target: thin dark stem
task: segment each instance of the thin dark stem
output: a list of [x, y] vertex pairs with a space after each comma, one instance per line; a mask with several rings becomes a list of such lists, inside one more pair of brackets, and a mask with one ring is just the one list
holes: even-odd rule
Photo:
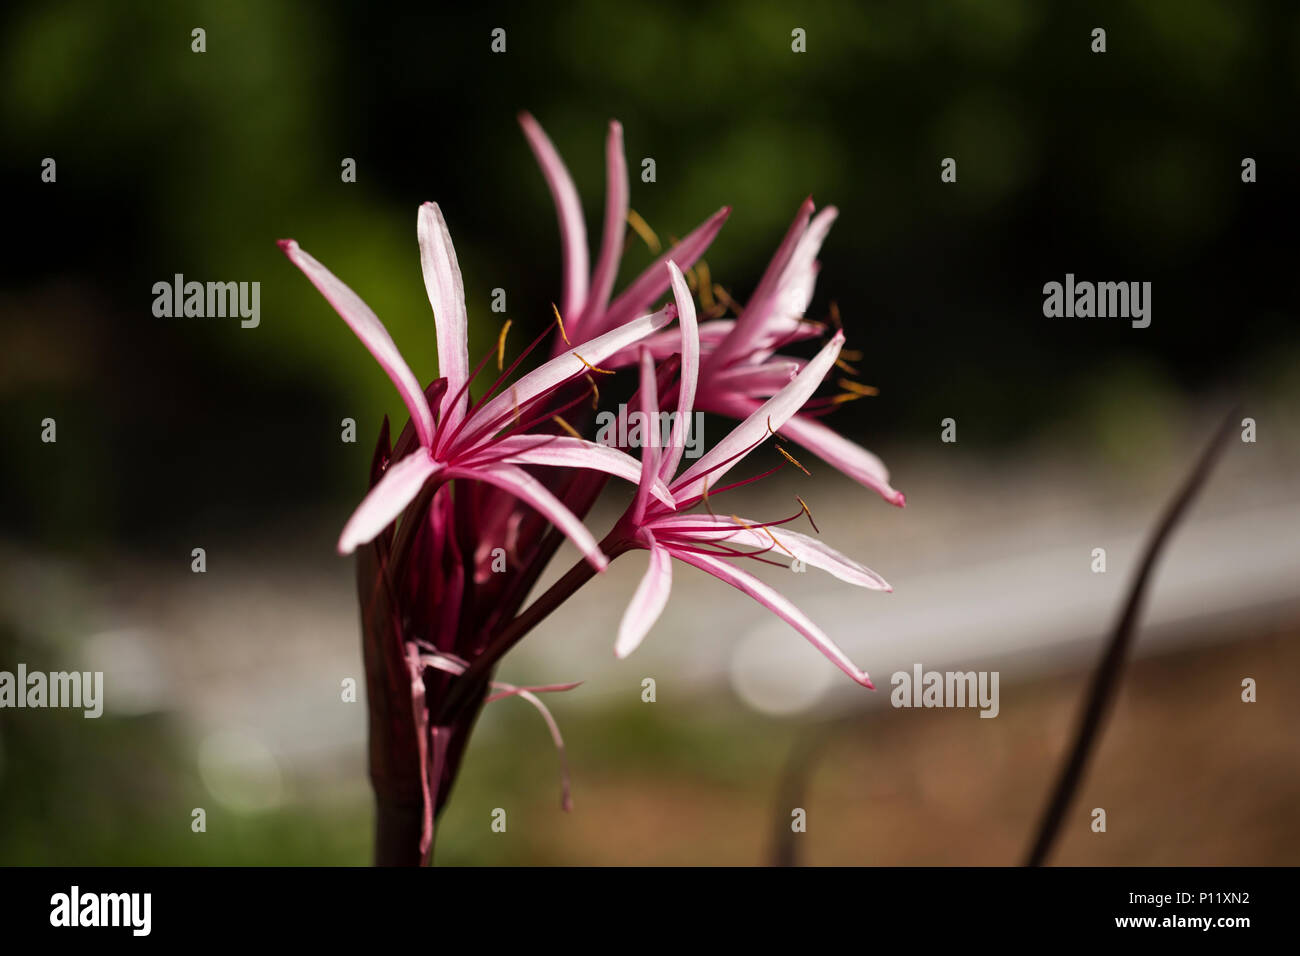
[[771, 866], [793, 867], [798, 865], [797, 835], [792, 826], [792, 811], [801, 804], [806, 795], [813, 770], [834, 733], [845, 720], [815, 728], [801, 740], [797, 740], [792, 748], [778, 788]]
[[1040, 866], [1045, 862], [1080, 783], [1105, 717], [1117, 693], [1126, 658], [1135, 636], [1147, 585], [1165, 543], [1206, 481], [1223, 449], [1238, 417], [1235, 408], [1218, 429], [1185, 482], [1169, 504], [1149, 541], [1129, 590], [1123, 610], [1099, 665], [1093, 674], [1072, 747], [1043, 813], [1026, 866]]

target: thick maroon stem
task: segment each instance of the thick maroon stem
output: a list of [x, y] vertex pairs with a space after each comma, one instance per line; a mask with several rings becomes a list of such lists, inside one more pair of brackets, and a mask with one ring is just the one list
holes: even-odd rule
[[374, 860], [376, 866], [420, 866], [422, 862], [419, 851], [422, 833], [423, 805], [396, 804], [377, 797]]

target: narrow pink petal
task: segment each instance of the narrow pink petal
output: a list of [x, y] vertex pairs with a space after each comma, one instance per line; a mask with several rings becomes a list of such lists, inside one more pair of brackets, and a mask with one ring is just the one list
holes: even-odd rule
[[709, 358], [711, 368], [720, 368], [744, 355], [762, 333], [764, 320], [769, 313], [771, 303], [776, 295], [784, 272], [808, 227], [808, 223], [814, 208], [813, 200], [810, 196], [801, 205], [792, 223], [741, 314], [732, 333]]
[[[625, 349], [605, 360], [604, 366], [613, 369], [633, 364], [638, 361], [639, 347], [643, 345], [650, 350], [656, 361], [661, 361], [682, 351], [682, 333], [680, 328], [675, 327], [669, 330], [648, 337], [635, 348]], [[722, 340], [730, 331], [734, 324], [733, 320], [715, 320], [698, 325], [701, 346], [711, 346]]]
[[906, 503], [905, 495], [890, 485], [888, 469], [876, 455], [840, 435], [817, 419], [796, 415], [779, 428], [780, 432], [857, 482], [876, 491], [889, 503], [901, 507]]
[[[561, 780], [561, 806], [566, 812], [572, 809], [571, 785], [566, 750], [558, 724], [546, 706], [530, 689], [517, 687], [500, 682], [492, 681], [491, 685], [506, 692], [488, 699], [495, 700], [505, 696], [518, 696], [536, 708], [546, 723], [559, 757]], [[567, 689], [578, 684], [573, 684], [563, 688], [557, 687], [547, 689]]]
[[[905, 494], [890, 486], [888, 469], [876, 455], [845, 438], [816, 418], [796, 414], [777, 430], [781, 435], [794, 441], [855, 481], [877, 492], [888, 502], [898, 507], [904, 507], [906, 500]], [[701, 409], [742, 420], [752, 415], [760, 403], [758, 399], [733, 393], [729, 395], [714, 389], [701, 397]], [[685, 500], [687, 496], [676, 494], [678, 500]]]
[[660, 440], [659, 413], [655, 364], [649, 352], [642, 349], [640, 367], [640, 409], [644, 417], [639, 480], [631, 514], [633, 523], [639, 525], [644, 517], [650, 489], [658, 476], [661, 451]]
[[512, 696], [517, 696], [524, 692], [539, 693], [566, 692], [582, 685], [583, 681], [570, 682], [542, 685], [535, 685], [517, 686], [497, 681], [490, 681], [490, 686], [499, 692], [485, 698], [484, 703], [489, 703]]
[[530, 114], [524, 112], [519, 115], [519, 122], [539, 164], [555, 204], [562, 242], [564, 277], [560, 311], [566, 319], [578, 319], [587, 301], [589, 273], [589, 263], [585, 221], [577, 191], [570, 175], [553, 144], [537, 122]]
[[588, 371], [586, 363], [598, 366], [608, 356], [637, 342], [671, 322], [670, 312], [666, 309], [629, 322], [605, 334], [567, 351], [525, 375], [479, 409], [456, 443], [460, 447], [495, 433], [503, 424], [512, 419], [514, 411], [538, 396]]
[[762, 300], [775, 293], [788, 266], [807, 232], [815, 204], [810, 196], [803, 201], [792, 223], [754, 291], [751, 301]]
[[468, 662], [456, 655], [422, 652], [418, 658], [420, 664], [458, 676], [463, 674], [468, 667]]
[[700, 364], [700, 337], [694, 301], [681, 271], [675, 262], [670, 261], [668, 265], [681, 335], [681, 366], [677, 405], [670, 442], [658, 474], [666, 480], [672, 478], [680, 463], [694, 407]]
[[815, 357], [782, 389], [765, 402], [689, 468], [677, 481], [669, 484], [676, 499], [684, 500], [698, 496], [702, 491], [705, 478], [713, 485], [742, 458], [735, 457], [762, 440], [769, 430], [779, 430], [804, 404], [817, 388], [837, 358], [844, 341], [843, 332], [837, 332]]
[[673, 556], [702, 570], [746, 593], [792, 626], [840, 669], [858, 683], [870, 689], [875, 687], [866, 672], [858, 668], [830, 638], [801, 611], [780, 593], [757, 578], [719, 558], [694, 552], [673, 550]]
[[[740, 364], [710, 374], [708, 385], [708, 394], [721, 395], [728, 393], [749, 397], [766, 397], [775, 393], [788, 384], [804, 365], [800, 360], [778, 357], [760, 364]], [[702, 396], [700, 401], [701, 407], [707, 410], [707, 397]]]
[[702, 343], [717, 343], [726, 337], [734, 327], [736, 321], [732, 319], [717, 319], [707, 321], [699, 325], [699, 334]]
[[659, 516], [652, 527], [663, 535], [674, 531], [681, 536], [695, 539], [702, 543], [722, 542], [769, 550], [768, 556], [787, 554], [809, 565], [819, 568], [848, 583], [875, 590], [892, 591], [892, 587], [878, 574], [816, 538], [782, 527], [760, 527], [760, 522], [750, 521], [740, 524], [732, 517], [705, 514]]
[[606, 309], [615, 282], [623, 250], [629, 204], [629, 194], [627, 170], [623, 147], [622, 126], [616, 121], [611, 121], [606, 143], [606, 191], [604, 229], [601, 248], [593, 275], [590, 293], [581, 324], [589, 326], [588, 316], [598, 314]]
[[810, 303], [814, 289], [817, 270], [816, 258], [838, 214], [836, 207], [828, 206], [820, 211], [812, 220], [796, 246], [776, 288], [774, 312], [780, 317], [802, 316]]
[[338, 543], [339, 554], [350, 554], [359, 546], [372, 540], [399, 515], [417, 495], [430, 477], [442, 468], [424, 449], [420, 449], [389, 466], [382, 477], [364, 498], [344, 527]]
[[[642, 464], [630, 455], [616, 448], [568, 436], [541, 436], [533, 434], [507, 436], [483, 447], [483, 456], [501, 460], [506, 464], [552, 466], [590, 469], [621, 478], [639, 486], [641, 479]], [[675, 502], [663, 481], [656, 479], [649, 488], [649, 493], [669, 508], [675, 510]]]
[[774, 315], [767, 320], [763, 334], [757, 340], [747, 355], [739, 361], [755, 364], [766, 362], [778, 350], [797, 342], [820, 337], [824, 334], [825, 326], [821, 323], [807, 320], [801, 313], [784, 318]]
[[624, 659], [636, 649], [661, 615], [669, 597], [672, 581], [672, 562], [668, 550], [657, 545], [651, 532], [646, 528], [642, 533], [650, 543], [648, 568], [622, 618], [615, 646], [615, 656]]
[[449, 468], [446, 473], [449, 478], [463, 478], [487, 482], [508, 492], [533, 507], [567, 536], [596, 570], [604, 571], [608, 564], [608, 558], [603, 554], [594, 538], [581, 521], [540, 482], [526, 471], [513, 465], [494, 464], [487, 466]]
[[[430, 728], [423, 669], [419, 661], [419, 649], [411, 642], [405, 645], [408, 671], [411, 680], [410, 687], [415, 736], [418, 743], [418, 752], [422, 790], [422, 821], [420, 847], [420, 860], [427, 860], [432, 843], [433, 829], [433, 803], [430, 790], [430, 779], [440, 779], [446, 750], [446, 734], [442, 733], [443, 728]], [[432, 741], [432, 755], [429, 745]]]
[[439, 206], [435, 203], [426, 202], [420, 207], [417, 228], [423, 277], [429, 301], [434, 312], [440, 376], [447, 379], [447, 395], [456, 400], [456, 407], [445, 409], [444, 428], [456, 425], [463, 416], [468, 402], [468, 391], [462, 389], [469, 377], [467, 316], [462, 277], [451, 238]]
[[431, 446], [435, 426], [433, 417], [422, 388], [387, 331], [378, 318], [359, 296], [292, 240], [281, 240], [278, 245], [286, 255], [308, 278], [355, 333], [392, 380], [409, 411], [422, 445]]
[[656, 259], [610, 306], [600, 323], [600, 329], [590, 328], [583, 331], [588, 334], [620, 325], [649, 308], [669, 286], [669, 275], [664, 269], [669, 261], [675, 261], [681, 268], [690, 269], [709, 246], [730, 213], [730, 207], [723, 207], [673, 247]]

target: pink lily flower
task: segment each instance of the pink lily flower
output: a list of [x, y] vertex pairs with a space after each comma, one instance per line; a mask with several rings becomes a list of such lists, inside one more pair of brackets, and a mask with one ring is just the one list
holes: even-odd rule
[[670, 259], [689, 269], [707, 249], [732, 211], [725, 205], [654, 262], [611, 303], [611, 295], [623, 249], [629, 209], [629, 190], [621, 124], [611, 120], [606, 143], [606, 197], [602, 241], [595, 269], [588, 273], [589, 256], [585, 221], [577, 189], [556, 148], [536, 120], [525, 111], [518, 118], [526, 138], [540, 166], [556, 208], [562, 243], [563, 281], [560, 309], [568, 332], [576, 344], [618, 327], [644, 312], [669, 288], [665, 268]]
[[[734, 418], [745, 418], [794, 376], [804, 364], [801, 360], [776, 354], [776, 350], [791, 342], [820, 334], [821, 324], [807, 322], [803, 317], [812, 296], [819, 265], [815, 258], [838, 213], [834, 206], [826, 207], [812, 219], [813, 200], [807, 198], [748, 302], [734, 323], [720, 320], [702, 325], [701, 335], [707, 346], [696, 404], [701, 409]], [[905, 495], [891, 486], [888, 469], [878, 457], [822, 423], [809, 407], [782, 424], [779, 432], [896, 506], [905, 505]]]
[[[641, 470], [636, 460], [618, 450], [578, 438], [524, 432], [552, 415], [550, 408], [531, 421], [528, 413], [543, 407], [556, 392], [613, 353], [664, 327], [671, 319], [670, 309], [636, 318], [527, 373], [499, 395], [491, 395], [518, 364], [518, 359], [472, 408], [468, 392], [472, 377], [467, 354], [467, 321], [462, 279], [451, 239], [438, 205], [426, 202], [419, 210], [418, 235], [425, 286], [434, 312], [441, 379], [426, 394], [377, 316], [355, 293], [291, 239], [278, 244], [348, 324], [390, 377], [410, 412], [419, 446], [410, 454], [390, 464], [345, 525], [338, 543], [339, 552], [346, 555], [375, 538], [413, 502], [424, 488], [459, 478], [486, 482], [529, 504], [562, 531], [598, 571], [609, 561], [579, 518], [536, 478], [519, 466], [538, 465], [590, 469], [638, 482]], [[650, 491], [668, 506], [673, 501], [661, 482]]]
[[[893, 589], [876, 573], [809, 536], [783, 529], [778, 534], [772, 529], [797, 517], [771, 522], [678, 513], [708, 499], [709, 487], [802, 409], [838, 357], [845, 337], [838, 331], [819, 353], [715, 446], [674, 479], [683, 454], [685, 433], [699, 391], [701, 367], [700, 340], [694, 305], [680, 269], [671, 261], [668, 266], [681, 329], [681, 366], [677, 413], [667, 447], [661, 451], [654, 429], [643, 449], [640, 481], [634, 501], [612, 533], [616, 551], [639, 547], [649, 551], [649, 567], [621, 621], [615, 648], [618, 657], [628, 656], [640, 643], [665, 608], [671, 588], [673, 558], [692, 565], [741, 590], [791, 625], [851, 678], [870, 689], [874, 687], [867, 673], [856, 666], [817, 625], [778, 591], [732, 563], [735, 558], [757, 558], [774, 547], [807, 564], [824, 569], [845, 582], [886, 592]], [[657, 387], [651, 350], [641, 347], [641, 408], [648, 421], [658, 421]], [[678, 508], [674, 512], [652, 496], [656, 480], [666, 481]], [[713, 491], [714, 495], [749, 482], [743, 481]], [[758, 548], [757, 552], [738, 551], [736, 545]]]
[[[816, 255], [835, 212], [805, 205], [749, 302], [734, 321], [699, 321], [680, 264], [693, 267], [730, 213], [725, 206], [668, 251], [619, 295], [613, 296], [630, 207], [621, 126], [611, 123], [606, 144], [607, 177], [604, 232], [593, 270], [578, 193], [554, 147], [530, 115], [519, 118], [558, 209], [564, 277], [552, 359], [510, 381], [544, 334], [503, 371], [504, 330], [497, 347], [499, 379], [474, 401], [469, 389], [492, 353], [471, 369], [462, 276], [443, 216], [435, 204], [421, 206], [417, 223], [422, 271], [437, 330], [440, 377], [423, 389], [380, 320], [353, 291], [290, 239], [279, 245], [349, 325], [392, 380], [411, 417], [394, 442], [384, 419], [369, 470], [369, 491], [343, 529], [337, 549], [355, 554], [367, 691], [370, 775], [376, 798], [376, 861], [401, 864], [431, 862], [435, 823], [449, 798], [480, 710], [494, 700], [518, 696], [539, 710], [560, 755], [562, 806], [571, 806], [564, 740], [540, 694], [570, 690], [575, 684], [515, 685], [495, 679], [506, 653], [624, 550], [647, 550], [650, 564], [621, 622], [615, 649], [620, 658], [634, 651], [656, 621], [669, 597], [674, 559], [699, 568], [748, 594], [787, 622], [858, 683], [871, 688], [871, 679], [786, 597], [741, 568], [741, 558], [784, 566], [764, 556], [774, 548], [863, 588], [891, 590], [878, 574], [809, 536], [787, 529], [808, 507], [783, 520], [760, 522], [714, 514], [709, 499], [757, 478], [716, 486], [729, 470], [772, 435], [784, 432], [901, 505], [879, 460], [821, 427], [816, 417], [825, 401], [812, 396], [840, 354], [845, 336], [837, 331], [808, 362], [778, 354], [786, 343], [823, 334], [824, 326], [803, 320], [817, 273]], [[653, 427], [639, 461], [617, 448], [582, 439], [561, 415], [600, 396], [589, 371], [640, 365], [642, 411], [657, 424], [660, 394], [671, 388], [677, 416], [666, 445]], [[581, 523], [611, 475], [635, 484], [634, 503], [599, 544]], [[678, 476], [694, 409], [716, 410], [742, 420], [726, 438]], [[564, 537], [578, 546], [583, 558], [525, 607], [526, 600]], [[673, 301], [648, 315], [670, 287]], [[707, 514], [678, 513], [702, 503]]]
[[[812, 296], [819, 267], [816, 257], [839, 211], [827, 206], [814, 219], [812, 198], [806, 199], [749, 301], [737, 319], [702, 322], [698, 330], [706, 357], [697, 404], [698, 409], [741, 420], [787, 383], [803, 364], [803, 360], [774, 354], [779, 347], [821, 334], [822, 327], [803, 318]], [[656, 260], [611, 306], [609, 299], [621, 255], [629, 203], [627, 173], [620, 123], [611, 121], [606, 147], [607, 189], [603, 240], [595, 271], [588, 278], [588, 253], [585, 221], [575, 185], [555, 147], [535, 119], [525, 111], [518, 118], [554, 199], [562, 242], [564, 270], [561, 311], [576, 342], [618, 325], [645, 310], [668, 288], [663, 269], [670, 259], [689, 270], [711, 243], [729, 213], [726, 206]], [[906, 495], [891, 486], [888, 468], [876, 455], [823, 424], [815, 413], [829, 408], [801, 410], [782, 426], [781, 433], [895, 506], [903, 507]], [[645, 342], [656, 359], [664, 359], [681, 349], [682, 331], [677, 328], [649, 337]], [[630, 348], [609, 358], [610, 368], [635, 363], [637, 350]]]
[[[716, 319], [700, 323], [699, 334], [704, 357], [700, 388], [695, 400], [698, 409], [742, 420], [783, 387], [805, 365], [802, 359], [776, 354], [778, 348], [822, 334], [824, 326], [804, 319], [820, 266], [816, 257], [839, 211], [834, 206], [824, 208], [814, 219], [812, 198], [806, 199], [754, 292], [736, 320]], [[889, 471], [879, 457], [820, 422], [819, 416], [835, 406], [823, 404], [820, 408], [807, 407], [789, 419], [779, 432], [896, 506], [905, 506], [905, 495], [891, 486]], [[650, 336], [642, 344], [659, 361], [681, 350], [683, 332], [679, 327]], [[687, 269], [702, 250], [689, 243], [695, 234], [659, 259], [655, 267], [682, 250], [688, 253]], [[614, 368], [635, 363], [639, 345], [611, 357], [605, 364]], [[664, 288], [643, 278], [637, 281], [655, 295], [637, 300], [639, 305], [647, 307]], [[580, 208], [577, 228], [581, 228]]]

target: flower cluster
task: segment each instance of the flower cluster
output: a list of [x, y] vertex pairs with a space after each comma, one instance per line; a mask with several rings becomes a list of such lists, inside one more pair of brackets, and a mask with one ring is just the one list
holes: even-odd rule
[[[613, 648], [620, 658], [636, 649], [668, 603], [675, 560], [695, 567], [748, 594], [792, 626], [852, 679], [869, 688], [872, 681], [800, 609], [741, 565], [786, 556], [864, 588], [890, 590], [880, 576], [813, 537], [786, 527], [811, 513], [801, 498], [793, 516], [763, 522], [714, 512], [717, 497], [772, 472], [724, 483], [723, 478], [769, 439], [791, 440], [898, 506], [904, 503], [878, 458], [836, 433], [820, 419], [841, 402], [872, 391], [841, 376], [839, 395], [813, 397], [834, 367], [853, 373], [843, 356], [844, 331], [805, 318], [818, 270], [816, 256], [837, 212], [806, 201], [744, 307], [712, 284], [701, 258], [729, 215], [725, 206], [667, 251], [614, 298], [613, 289], [631, 213], [621, 127], [611, 122], [607, 143], [607, 190], [604, 231], [594, 270], [590, 269], [585, 223], [575, 187], [555, 148], [532, 116], [520, 120], [555, 202], [563, 248], [563, 288], [552, 326], [507, 366], [504, 361], [507, 325], [493, 349], [471, 368], [463, 282], [450, 234], [438, 205], [426, 202], [417, 215], [421, 266], [436, 326], [440, 377], [424, 388], [375, 314], [355, 293], [291, 239], [279, 245], [357, 335], [396, 386], [411, 418], [394, 441], [385, 419], [371, 468], [370, 490], [342, 529], [339, 552], [356, 553], [370, 722], [370, 770], [378, 805], [377, 861], [414, 864], [430, 859], [435, 820], [450, 794], [476, 717], [485, 702], [518, 695], [540, 710], [564, 759], [560, 732], [537, 693], [572, 689], [573, 683], [520, 688], [492, 679], [503, 654], [617, 556], [637, 549], [648, 553], [648, 568], [623, 617]], [[665, 441], [652, 428], [638, 455], [581, 437], [592, 407], [601, 401], [596, 379], [622, 368], [638, 372], [635, 404], [650, 422], [671, 406], [673, 426]], [[697, 409], [737, 419], [736, 427], [688, 467], [681, 469], [688, 424]], [[632, 503], [600, 542], [583, 522], [611, 476], [631, 485]], [[583, 559], [525, 608], [524, 601], [565, 537], [577, 547]], [[817, 338], [825, 341], [808, 360], [778, 354], [791, 343]], [[472, 387], [495, 356], [497, 377], [475, 397]], [[549, 338], [549, 358], [520, 375], [521, 366]], [[566, 772], [562, 800], [570, 805]]]

